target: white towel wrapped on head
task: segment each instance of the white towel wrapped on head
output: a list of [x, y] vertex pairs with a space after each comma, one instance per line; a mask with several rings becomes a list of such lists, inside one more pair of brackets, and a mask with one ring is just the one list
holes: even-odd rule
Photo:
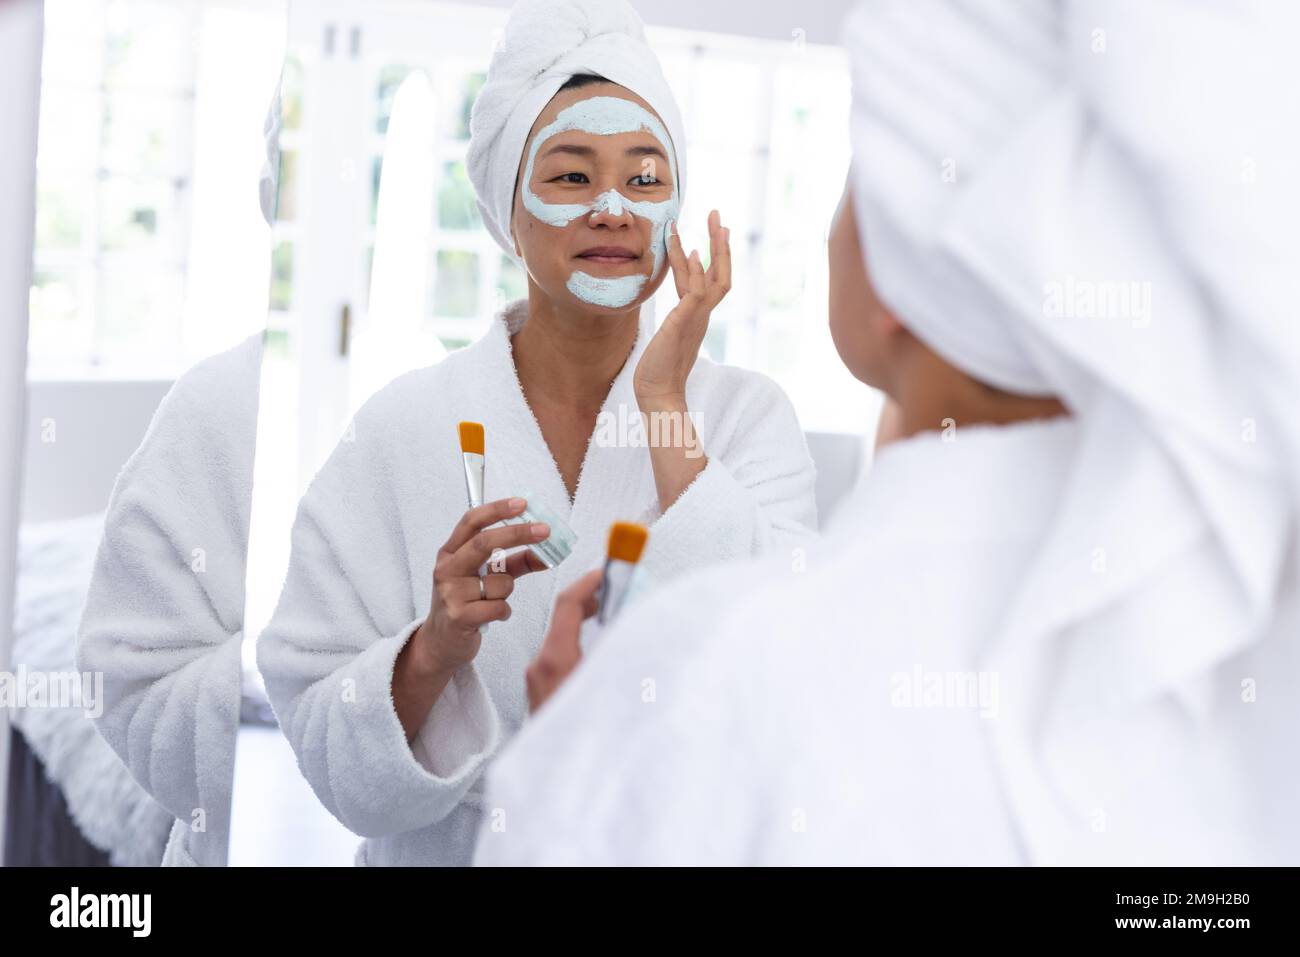
[[647, 45], [641, 20], [625, 0], [521, 0], [513, 9], [503, 37], [493, 55], [485, 84], [475, 100], [471, 117], [467, 166], [486, 228], [506, 253], [515, 256], [511, 219], [519, 165], [529, 133], [538, 116], [558, 90], [574, 75], [598, 75], [626, 88], [643, 98], [662, 119], [677, 157], [676, 177], [679, 195], [684, 194], [684, 140], [680, 113], [655, 55]]

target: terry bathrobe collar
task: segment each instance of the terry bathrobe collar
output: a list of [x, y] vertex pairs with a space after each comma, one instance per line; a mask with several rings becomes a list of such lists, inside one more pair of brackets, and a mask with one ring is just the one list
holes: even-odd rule
[[[494, 316], [486, 333], [465, 351], [490, 372], [492, 382], [506, 385], [509, 391], [507, 402], [494, 395], [492, 410], [483, 412], [484, 420], [494, 414], [509, 416], [509, 434], [525, 437], [529, 459], [549, 462], [551, 468], [528, 478], [534, 491], [543, 498], [547, 506], [569, 522], [576, 512], [579, 516], [590, 511], [586, 506], [607, 499], [606, 491], [583, 479], [592, 474], [601, 475], [602, 486], [611, 475], [617, 478], [617, 487], [628, 488], [635, 484], [642, 461], [637, 457], [625, 455], [625, 449], [606, 447], [593, 437], [585, 454], [574, 496], [571, 500], [557, 464], [546, 443], [539, 424], [524, 394], [513, 356], [513, 336], [522, 329], [528, 318], [528, 300], [520, 299], [508, 304]], [[651, 307], [647, 305], [641, 309], [637, 336], [627, 359], [614, 379], [599, 414], [624, 419], [638, 409], [632, 382], [637, 364], [655, 330]], [[645, 520], [649, 515], [643, 513], [628, 520]], [[487, 442], [491, 444], [493, 431], [489, 428]], [[489, 444], [488, 460], [490, 470], [492, 457]]]

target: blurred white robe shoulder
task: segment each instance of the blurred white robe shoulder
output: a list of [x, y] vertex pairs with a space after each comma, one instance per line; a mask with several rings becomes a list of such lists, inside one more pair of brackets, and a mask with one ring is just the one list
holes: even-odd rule
[[[662, 582], [708, 563], [796, 547], [815, 527], [814, 469], [792, 407], [780, 389], [764, 376], [698, 360], [687, 384], [688, 401], [709, 463], [687, 490], [661, 515], [648, 451], [617, 424], [638, 418], [631, 377], [652, 328], [644, 320], [635, 348], [611, 387], [586, 458], [572, 503], [516, 376], [509, 337], [527, 318], [526, 302], [516, 302], [496, 318], [484, 338], [435, 365], [401, 376], [367, 402], [304, 496], [294, 525], [289, 573], [276, 610], [257, 648], [270, 699], [306, 778], [327, 808], [345, 825], [366, 838], [357, 861], [370, 864], [469, 864], [483, 804], [481, 772], [501, 741], [513, 735], [527, 713], [524, 671], [541, 644], [556, 592], [602, 561], [609, 527], [614, 520], [642, 521], [652, 528], [643, 565], [649, 582]], [[412, 744], [407, 743], [390, 691], [396, 657], [429, 611], [435, 555], [468, 506], [456, 424], [463, 419], [484, 423], [486, 435], [486, 501], [518, 495], [525, 489], [564, 519], [579, 537], [574, 552], [557, 569], [520, 578], [511, 597], [512, 617], [488, 626], [476, 661], [462, 668], [439, 698]]]
[[[802, 569], [775, 560], [716, 570], [634, 604], [552, 700], [528, 723], [489, 773], [488, 803], [497, 814], [480, 829], [479, 864], [737, 864], [1296, 863], [1300, 837], [1290, 810], [1299, 795], [1294, 765], [1279, 748], [1296, 725], [1297, 654], [1284, 629], [1212, 673], [1206, 711], [1192, 714], [1174, 694], [1073, 712], [1073, 726], [1048, 740], [1040, 768], [1053, 797], [1019, 818], [1006, 796], [1029, 784], [996, 756], [991, 731], [1032, 702], [1010, 668], [985, 653], [1050, 524], [1080, 442], [1076, 422], [1062, 419], [997, 428], [965, 428], [950, 444], [933, 432], [883, 449], [870, 478]], [[1243, 705], [1240, 677], [1266, 674], [1279, 692]], [[1071, 648], [1059, 645], [1051, 668], [1070, 666]]]
[[113, 490], [78, 635], [78, 667], [104, 676], [104, 710], [97, 727], [142, 787], [176, 818], [162, 864], [218, 866], [226, 863], [235, 748], [239, 719], [246, 555], [250, 517], [262, 336], [260, 332], [233, 349], [202, 361], [179, 378], [158, 408], [141, 445], [121, 471]]

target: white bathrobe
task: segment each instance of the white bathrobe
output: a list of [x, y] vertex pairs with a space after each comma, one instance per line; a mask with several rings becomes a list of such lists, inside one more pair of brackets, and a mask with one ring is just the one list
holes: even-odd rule
[[178, 379], [156, 412], [144, 440], [120, 473], [113, 491], [78, 634], [78, 668], [104, 674], [104, 710], [96, 726], [142, 787], [176, 818], [162, 864], [220, 866], [227, 862], [232, 784], [241, 688], [245, 564], [250, 515], [262, 339], [260, 332], [233, 349], [202, 361]]
[[[1289, 751], [1278, 750], [1300, 720], [1296, 609], [1248, 654], [1225, 661], [1206, 679], [1211, 692], [1200, 712], [1172, 695], [1115, 705], [1123, 675], [1103, 668], [1081, 678], [1097, 695], [1071, 708], [1069, 733], [1040, 754], [1053, 796], [1027, 814], [1007, 797], [1040, 786], [994, 759], [993, 729], [1019, 723], [1035, 689], [1019, 686], [1015, 664], [986, 656], [1009, 602], [1033, 563], [1082, 440], [1077, 422], [1062, 419], [997, 428], [960, 428], [953, 443], [932, 432], [883, 449], [866, 484], [839, 513], [827, 540], [810, 547], [806, 569], [775, 560], [713, 570], [632, 605], [570, 679], [525, 727], [489, 772], [488, 804], [496, 811], [482, 826], [478, 864], [818, 864], [951, 865], [1039, 863], [1178, 864], [1293, 864], [1300, 862], [1300, 831], [1294, 823], [1300, 776]], [[1055, 646], [1050, 669], [1076, 666], [1070, 646]], [[1258, 679], [1258, 695], [1246, 702], [1242, 680]]]
[[[603, 560], [609, 524], [616, 520], [642, 521], [651, 527], [642, 570], [649, 582], [663, 582], [713, 562], [769, 551], [789, 557], [815, 525], [814, 470], [794, 412], [779, 387], [760, 375], [699, 360], [688, 381], [687, 397], [709, 460], [706, 469], [661, 516], [647, 449], [592, 442], [572, 504], [515, 374], [508, 332], [526, 320], [526, 302], [507, 307], [478, 342], [431, 367], [405, 374], [365, 404], [301, 502], [293, 531], [290, 569], [277, 609], [259, 641], [258, 658], [272, 704], [308, 781], [331, 813], [366, 840], [358, 852], [358, 864], [469, 864], [483, 807], [481, 773], [501, 742], [512, 736], [527, 714], [524, 671], [541, 644], [556, 592]], [[468, 506], [456, 425], [461, 419], [483, 422], [486, 433], [485, 500], [510, 497], [526, 487], [567, 522], [579, 537], [574, 552], [557, 569], [521, 577], [510, 600], [512, 617], [487, 627], [477, 659], [459, 671], [437, 702], [411, 745], [394, 710], [391, 687], [395, 658], [429, 611], [435, 554]], [[636, 346], [605, 399], [605, 412], [637, 414], [631, 378], [650, 331], [644, 321]]]

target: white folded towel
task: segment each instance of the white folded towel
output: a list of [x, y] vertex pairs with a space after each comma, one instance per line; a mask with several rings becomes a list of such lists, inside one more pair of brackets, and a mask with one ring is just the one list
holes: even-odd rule
[[574, 75], [589, 74], [602, 76], [640, 95], [659, 115], [672, 139], [677, 161], [676, 181], [679, 195], [684, 195], [685, 177], [684, 138], [680, 112], [655, 55], [646, 43], [642, 22], [626, 0], [522, 0], [514, 6], [502, 39], [493, 55], [485, 83], [475, 101], [471, 115], [467, 170], [477, 195], [483, 220], [494, 239], [508, 255], [516, 255], [511, 233], [511, 216], [520, 161], [531, 125], [560, 87]]

